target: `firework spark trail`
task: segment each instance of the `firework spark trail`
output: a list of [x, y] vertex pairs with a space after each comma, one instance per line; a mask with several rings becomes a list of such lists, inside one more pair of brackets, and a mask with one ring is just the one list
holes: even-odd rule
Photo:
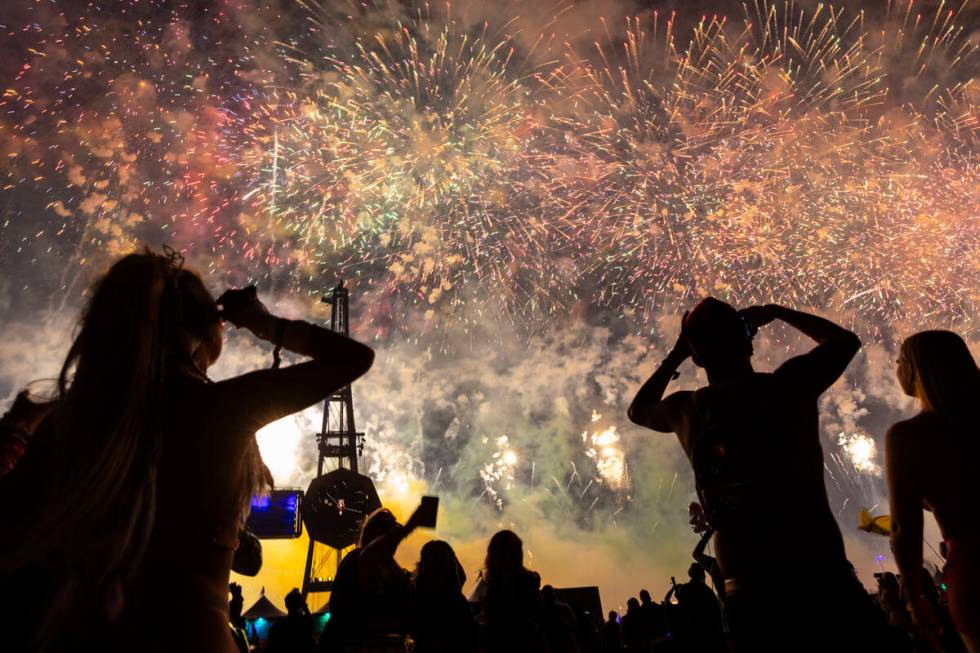
[[[675, 15], [648, 13], [592, 21], [564, 33], [569, 3], [555, 4], [544, 28], [529, 36], [519, 15], [534, 3], [493, 3], [493, 12], [451, 2], [408, 11], [406, 3], [311, 3], [280, 13], [244, 0], [210, 3], [6, 3], [0, 92], [0, 302], [17, 295], [53, 297], [51, 315], [62, 330], [39, 331], [35, 323], [11, 340], [3, 355], [5, 386], [32, 378], [9, 369], [33, 367], [21, 351], [50, 348], [55, 334], [67, 331], [66, 307], [105, 261], [146, 242], [183, 248], [190, 261], [210, 272], [209, 284], [257, 282], [270, 298], [317, 292], [340, 271], [355, 288], [358, 336], [369, 338], [386, 360], [356, 392], [366, 416], [365, 470], [377, 481], [387, 501], [409, 502], [429, 483], [460, 526], [457, 535], [484, 535], [469, 517], [563, 537], [580, 547], [616, 519], [625, 545], [608, 556], [621, 569], [621, 550], [663, 554], [667, 536], [687, 564], [683, 508], [692, 496], [672, 442], [644, 440], [621, 416], [625, 397], [656, 359], [680, 307], [709, 292], [737, 303], [765, 300], [815, 306], [871, 336], [847, 383], [865, 388], [866, 357], [896, 331], [925, 321], [973, 332], [980, 284], [979, 45], [960, 4], [926, 10], [909, 0], [889, 4], [886, 16], [872, 18], [830, 4], [805, 6], [753, 0], [690, 24]], [[315, 467], [315, 415], [272, 425], [260, 435], [264, 455], [283, 484], [304, 485]], [[884, 494], [880, 477], [860, 471], [837, 440], [828, 440], [827, 476], [845, 529], [848, 511], [876, 504]], [[826, 434], [878, 433], [901, 408], [888, 400], [889, 386], [869, 398], [889, 409], [858, 425], [857, 408], [821, 407]], [[232, 343], [228, 375], [268, 364], [261, 347], [242, 357], [242, 342]], [[498, 339], [514, 345], [478, 360], [479, 342]], [[321, 319], [309, 301], [288, 314]], [[519, 405], [512, 415], [470, 407]], [[589, 421], [593, 406], [610, 418], [599, 425]], [[441, 424], [440, 411], [455, 413], [456, 427]], [[788, 352], [765, 352], [764, 365]], [[439, 375], [429, 365], [453, 360]]]
[[[660, 48], [667, 56], [642, 57], [645, 38], [637, 22], [631, 24], [625, 49], [626, 63], [615, 70], [601, 57], [606, 67], [586, 74], [597, 90], [597, 107], [572, 131], [588, 135], [572, 157], [604, 172], [583, 175], [577, 211], [572, 243], [587, 243], [602, 300], [621, 299], [611, 287], [629, 295], [628, 303], [673, 290], [685, 297], [712, 293], [752, 302], [774, 296], [796, 304], [841, 305], [841, 296], [860, 301], [863, 314], [907, 318], [939, 313], [964, 316], [977, 295], [959, 282], [977, 275], [976, 90], [972, 77], [945, 91], [945, 98], [921, 97], [899, 109], [889, 104], [885, 63], [903, 59], [900, 47], [871, 46], [856, 21], [845, 23], [842, 11], [830, 8], [825, 15], [787, 12], [789, 23], [773, 6], [757, 3], [741, 34], [732, 39], [719, 18], [699, 25], [687, 49], [680, 53], [669, 38]], [[957, 41], [963, 33], [945, 26], [940, 35], [919, 32], [922, 43], [956, 52], [955, 61], [977, 61], [977, 43]], [[555, 193], [568, 194], [568, 182], [562, 180]], [[917, 74], [942, 60], [921, 62]], [[652, 61], [662, 68], [643, 70], [643, 61]], [[651, 260], [647, 269], [637, 268], [637, 260]], [[583, 239], [582, 224], [592, 227]]]
[[[512, 62], [514, 47], [504, 38], [491, 42], [486, 34], [457, 33], [451, 24], [440, 29], [420, 18], [409, 25], [398, 24], [386, 37], [378, 34], [357, 43], [353, 52], [327, 52], [318, 63], [327, 70], [305, 68], [306, 96], [288, 88], [263, 97], [261, 114], [245, 130], [256, 145], [247, 149], [242, 164], [252, 187], [246, 198], [259, 212], [267, 211], [275, 198], [276, 223], [284, 230], [296, 234], [302, 251], [321, 247], [357, 272], [378, 262], [396, 286], [411, 286], [411, 294], [430, 305], [467, 279], [493, 283], [503, 292], [523, 282], [515, 279], [514, 263], [543, 257], [544, 251], [535, 247], [535, 226], [514, 209], [513, 176], [520, 160], [533, 109], [523, 76], [508, 75], [522, 65]], [[285, 169], [272, 180], [268, 142], [275, 142], [273, 163], [282, 160]]]
[[[590, 433], [586, 431], [582, 433], [582, 441], [586, 448], [585, 455], [593, 461], [600, 479], [602, 483], [617, 491], [626, 489], [629, 484], [629, 480], [625, 455], [620, 446], [621, 437], [614, 424], [599, 432]], [[598, 412], [593, 411], [591, 421], [593, 425], [600, 421], [602, 417]], [[593, 484], [591, 479], [582, 494]]]
[[[840, 308], [887, 319], [962, 318], [975, 314], [980, 269], [978, 123], [980, 45], [957, 21], [964, 4], [920, 15], [912, 2], [889, 5], [885, 19], [873, 21], [829, 4], [812, 9], [754, 0], [737, 16], [703, 18], [688, 34], [671, 15], [647, 14], [626, 18], [624, 38], [603, 22], [590, 48], [567, 43], [544, 31], [530, 46], [514, 36], [516, 17], [497, 27], [458, 19], [453, 8], [384, 13], [343, 39], [350, 26], [323, 9], [312, 9], [305, 39], [278, 39], [274, 29], [248, 28], [253, 44], [236, 50], [217, 71], [193, 57], [194, 28], [176, 12], [152, 22], [153, 9], [126, 4], [125, 17], [141, 19], [135, 33], [119, 21], [36, 8], [36, 39], [21, 35], [26, 61], [3, 94], [7, 191], [30, 184], [50, 196], [45, 228], [19, 232], [27, 250], [67, 246], [76, 263], [124, 251], [145, 238], [210, 247], [209, 267], [239, 258], [237, 274], [308, 289], [322, 271], [339, 268], [412, 304], [457, 317], [463, 304], [508, 305], [534, 320], [583, 301], [649, 316], [652, 309], [712, 292], [741, 303], [764, 299]], [[244, 6], [216, 13], [214, 32], [246, 28], [249, 9]], [[69, 24], [62, 39], [45, 24]]]
[[[127, 4], [120, 20], [101, 20], [48, 8], [28, 10], [26, 61], [3, 94], [6, 191], [32, 186], [45, 195], [49, 214], [37, 230], [22, 230], [17, 250], [38, 254], [33, 243], [69, 252], [61, 286], [77, 278], [76, 267], [129, 249], [152, 234], [214, 252], [206, 264], [216, 269], [237, 257], [236, 273], [315, 290], [320, 270], [340, 268], [391, 295], [403, 314], [414, 304], [451, 319], [464, 304], [520, 307], [518, 314], [547, 316], [584, 300], [599, 308], [616, 307], [644, 322], [657, 310], [708, 292], [740, 302], [773, 300], [851, 310], [866, 318], [957, 320], [974, 315], [980, 278], [980, 161], [977, 154], [980, 47], [957, 22], [958, 8], [921, 17], [903, 2], [874, 25], [829, 4], [810, 10], [755, 0], [737, 17], [706, 17], [682, 34], [673, 15], [647, 14], [627, 18], [622, 41], [605, 21], [586, 49], [542, 33], [529, 50], [504, 26], [462, 23], [448, 10], [393, 14], [333, 46], [341, 24], [314, 10], [310, 40], [282, 42], [272, 31], [251, 31], [256, 45], [225, 59], [223, 76], [192, 56], [193, 27], [175, 11], [151, 22], [154, 9]], [[614, 488], [629, 485], [613, 429], [585, 441], [602, 483]], [[248, 9], [216, 13], [216, 31], [242, 28]]]

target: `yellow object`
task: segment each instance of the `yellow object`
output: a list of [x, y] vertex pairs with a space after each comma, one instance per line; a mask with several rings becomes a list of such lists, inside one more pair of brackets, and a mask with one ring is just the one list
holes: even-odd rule
[[890, 536], [891, 532], [891, 519], [890, 515], [881, 515], [874, 518], [868, 509], [862, 509], [859, 514], [859, 521], [858, 528], [867, 532], [886, 536]]

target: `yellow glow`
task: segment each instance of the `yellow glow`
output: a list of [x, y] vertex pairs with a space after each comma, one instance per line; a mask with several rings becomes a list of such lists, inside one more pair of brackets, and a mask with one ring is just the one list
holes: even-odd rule
[[277, 484], [288, 483], [296, 470], [297, 449], [305, 436], [293, 415], [266, 425], [256, 433], [258, 444], [263, 460], [272, 473]]

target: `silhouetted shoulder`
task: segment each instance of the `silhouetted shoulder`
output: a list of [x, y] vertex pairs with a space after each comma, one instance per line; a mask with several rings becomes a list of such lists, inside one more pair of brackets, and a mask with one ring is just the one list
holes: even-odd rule
[[897, 422], [890, 427], [886, 433], [886, 437], [896, 438], [902, 441], [914, 439], [923, 434], [932, 432], [943, 429], [943, 421], [936, 415], [925, 411], [919, 413], [914, 416], [902, 421]]
[[916, 448], [919, 444], [929, 440], [931, 435], [943, 430], [943, 425], [938, 416], [927, 412], [922, 412], [910, 418], [897, 422], [888, 429], [885, 435], [885, 441], [886, 451], [894, 452], [895, 447], [907, 450]]
[[886, 464], [892, 476], [898, 475], [908, 480], [919, 477], [919, 469], [923, 461], [923, 457], [929, 453], [928, 448], [929, 434], [934, 432], [938, 425], [934, 417], [926, 414], [921, 413], [913, 417], [893, 424], [887, 431], [885, 435], [885, 446]]
[[888, 428], [885, 434], [885, 438], [886, 448], [890, 449], [894, 445], [907, 441], [910, 437], [914, 437], [916, 429], [912, 426], [914, 418], [906, 419], [895, 423]]

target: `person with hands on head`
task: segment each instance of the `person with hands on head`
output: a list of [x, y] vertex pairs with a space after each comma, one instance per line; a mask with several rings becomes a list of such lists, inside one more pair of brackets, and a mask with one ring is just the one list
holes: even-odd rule
[[[202, 558], [201, 577], [214, 577], [214, 588], [227, 586], [229, 570], [252, 495], [260, 486], [260, 477], [270, 486], [272, 481], [262, 463], [254, 435], [264, 425], [307, 408], [366, 373], [375, 359], [372, 349], [332, 330], [306, 322], [281, 318], [271, 313], [259, 298], [255, 287], [225, 291], [215, 303], [219, 319], [252, 333], [255, 337], [310, 359], [279, 369], [262, 369], [213, 383], [206, 375], [207, 368], [216, 361], [222, 349], [220, 331], [208, 347], [195, 348], [187, 374], [173, 383], [174, 431], [183, 433], [176, 439], [171, 457], [165, 450], [163, 461], [175, 465], [176, 469], [161, 468], [160, 477], [175, 494], [159, 496], [160, 514], [157, 542], [151, 539], [143, 583], [138, 583], [138, 598], [149, 603], [147, 613], [159, 614], [158, 605], [170, 592], [164, 591], [180, 578], [171, 552], [188, 546], [185, 533], [196, 533], [207, 552]], [[187, 506], [199, 504], [188, 493], [200, 493], [207, 497], [198, 524], [186, 524]], [[185, 594], [183, 583], [174, 593]]]
[[[872, 640], [876, 631], [874, 609], [845, 556], [843, 540], [826, 496], [818, 414], [819, 395], [839, 378], [862, 344], [855, 334], [823, 318], [777, 305], [754, 306], [741, 311], [710, 296], [684, 316], [678, 341], [652, 376], [643, 384], [628, 410], [631, 421], [657, 431], [675, 433], [693, 468], [698, 494], [714, 536], [718, 562], [725, 579], [729, 627], [740, 650], [767, 650], [803, 633], [811, 633], [821, 645]], [[786, 361], [771, 373], [758, 373], [752, 365], [753, 337], [758, 329], [779, 319], [818, 343], [811, 351]], [[663, 397], [669, 384], [688, 357], [705, 370], [709, 385], [696, 390], [682, 390]], [[812, 578], [805, 598], [792, 604], [772, 600], [785, 590], [785, 573], [800, 566], [803, 560]], [[793, 534], [793, 546], [773, 547], [772, 542], [784, 542], [788, 532]]]
[[980, 370], [964, 340], [954, 332], [935, 330], [914, 334], [902, 343], [897, 364], [897, 375], [903, 392], [919, 400], [921, 411], [909, 419], [894, 424], [885, 435], [886, 474], [889, 488], [892, 548], [902, 581], [902, 589], [917, 625], [936, 650], [942, 650], [941, 620], [927, 594], [926, 579], [922, 573], [923, 507], [932, 511], [944, 539], [947, 560], [944, 571], [950, 615], [968, 650], [974, 653], [980, 651], [980, 528], [975, 517], [975, 501], [980, 492], [980, 449], [976, 413], [980, 395]]

